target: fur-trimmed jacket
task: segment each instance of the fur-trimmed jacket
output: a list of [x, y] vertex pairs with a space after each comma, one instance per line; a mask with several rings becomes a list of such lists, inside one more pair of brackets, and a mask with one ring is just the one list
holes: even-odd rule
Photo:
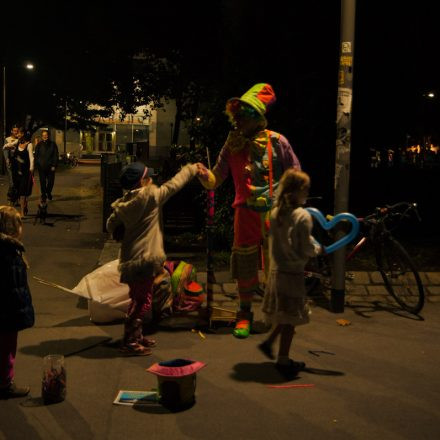
[[194, 164], [187, 164], [174, 177], [159, 187], [153, 184], [129, 191], [121, 198], [111, 204], [113, 211], [107, 220], [107, 231], [113, 233], [116, 228], [122, 224], [125, 230], [121, 245], [119, 256], [119, 264], [118, 268], [121, 274], [121, 282], [128, 283], [155, 276], [161, 270], [166, 257], [163, 244], [162, 205], [173, 195], [186, 185], [196, 174], [198, 167]]
[[0, 280], [1, 284], [0, 293], [0, 331], [11, 332], [17, 331], [34, 326], [34, 312], [31, 295], [27, 280], [27, 266], [23, 259], [24, 246], [20, 241], [4, 233], [0, 233]]

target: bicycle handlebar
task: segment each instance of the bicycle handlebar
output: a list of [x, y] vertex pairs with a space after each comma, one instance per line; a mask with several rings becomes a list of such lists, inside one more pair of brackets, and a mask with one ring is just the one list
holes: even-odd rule
[[[400, 202], [393, 205], [387, 205], [384, 207], [377, 207], [374, 213], [358, 220], [366, 223], [371, 222], [382, 221], [387, 218], [394, 217], [398, 217], [400, 218], [407, 217], [409, 211], [413, 211], [417, 218], [419, 222], [421, 219], [417, 209], [417, 204], [408, 202]], [[405, 208], [403, 212], [399, 211], [400, 208]]]

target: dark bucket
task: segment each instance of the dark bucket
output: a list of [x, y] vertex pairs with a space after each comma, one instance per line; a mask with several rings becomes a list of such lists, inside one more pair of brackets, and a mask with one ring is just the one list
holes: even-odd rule
[[160, 362], [153, 365], [147, 371], [156, 375], [158, 379], [159, 401], [163, 406], [172, 410], [181, 410], [191, 407], [195, 402], [196, 378], [196, 372], [206, 365], [201, 362], [184, 359], [175, 359], [173, 360]]

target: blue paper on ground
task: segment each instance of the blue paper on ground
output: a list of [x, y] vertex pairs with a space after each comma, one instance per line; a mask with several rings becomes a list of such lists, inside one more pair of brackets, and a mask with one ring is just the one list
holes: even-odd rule
[[158, 395], [157, 391], [140, 391], [120, 390], [117, 395], [113, 403], [120, 405], [127, 405], [129, 406], [146, 404], [157, 403], [158, 399]]

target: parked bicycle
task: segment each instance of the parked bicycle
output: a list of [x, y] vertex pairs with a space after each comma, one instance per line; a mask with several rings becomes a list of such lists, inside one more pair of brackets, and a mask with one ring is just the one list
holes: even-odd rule
[[[409, 254], [399, 242], [393, 237], [392, 233], [402, 220], [414, 214], [419, 221], [421, 220], [417, 210], [417, 203], [400, 202], [394, 205], [377, 208], [373, 214], [358, 219], [361, 226], [361, 239], [347, 252], [346, 261], [351, 260], [369, 241], [373, 247], [377, 269], [381, 275], [386, 288], [402, 309], [414, 314], [418, 314], [424, 306], [424, 288], [419, 274]], [[325, 288], [329, 288], [332, 270], [332, 258], [327, 255], [321, 255], [311, 260], [305, 272], [307, 290], [309, 294], [319, 283]], [[317, 237], [322, 244], [331, 243], [332, 239], [329, 232], [319, 229]]]
[[69, 166], [72, 168], [76, 167], [78, 164], [78, 160], [74, 154], [74, 153], [69, 152], [65, 154], [62, 154], [60, 157], [60, 161], [64, 164]]

